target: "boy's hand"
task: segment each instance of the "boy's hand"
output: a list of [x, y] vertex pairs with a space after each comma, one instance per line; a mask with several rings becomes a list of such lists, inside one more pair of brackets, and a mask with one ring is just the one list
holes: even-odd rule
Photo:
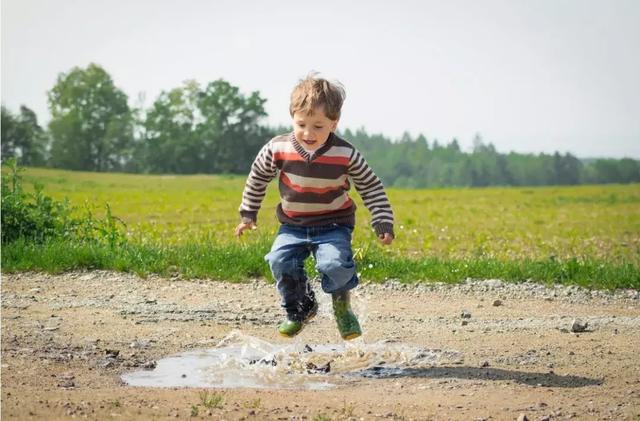
[[239, 237], [244, 233], [242, 232], [248, 229], [257, 229], [257, 227], [254, 222], [247, 222], [249, 223], [241, 222], [235, 229], [235, 234], [238, 238]]
[[394, 238], [390, 233], [383, 233], [385, 234], [380, 234], [378, 237], [381, 242], [383, 245], [387, 245], [391, 244]]

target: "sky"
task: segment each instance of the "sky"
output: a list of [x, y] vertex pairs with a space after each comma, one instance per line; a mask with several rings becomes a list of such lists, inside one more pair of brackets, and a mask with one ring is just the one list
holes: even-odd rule
[[464, 150], [469, 150], [476, 132], [502, 152], [540, 153], [568, 152], [580, 157], [640, 158], [640, 0], [423, 0], [367, 1], [171, 0], [1, 0], [1, 102], [15, 113], [22, 103], [35, 111], [44, 125], [49, 119], [46, 94], [54, 85], [59, 74], [94, 62], [106, 69], [118, 87], [128, 94], [131, 106], [150, 106], [162, 90], [171, 90], [191, 78], [204, 85], [221, 77], [247, 94], [257, 90], [266, 100], [267, 124], [290, 124], [288, 109], [291, 88], [312, 70], [344, 84], [347, 93], [339, 128], [360, 128], [397, 139], [404, 131], [446, 144], [456, 137]]

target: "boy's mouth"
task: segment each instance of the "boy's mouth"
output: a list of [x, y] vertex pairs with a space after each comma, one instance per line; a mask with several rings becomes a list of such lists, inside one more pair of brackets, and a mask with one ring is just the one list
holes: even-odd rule
[[308, 145], [312, 145], [316, 143], [316, 140], [311, 140], [303, 139], [303, 142], [307, 144]]

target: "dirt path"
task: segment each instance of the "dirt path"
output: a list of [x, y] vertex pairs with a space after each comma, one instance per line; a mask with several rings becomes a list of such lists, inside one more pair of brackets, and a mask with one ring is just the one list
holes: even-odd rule
[[[457, 363], [436, 364], [428, 368], [397, 370], [394, 375], [380, 378], [359, 377], [324, 391], [232, 389], [210, 391], [210, 395], [223, 398], [218, 408], [206, 408], [201, 399], [202, 389], [171, 388], [167, 389], [139, 388], [124, 385], [119, 375], [153, 365], [155, 360], [184, 351], [213, 347], [234, 329], [274, 344], [287, 342], [274, 332], [281, 315], [273, 285], [257, 281], [240, 285], [216, 282], [156, 278], [141, 279], [133, 275], [98, 271], [58, 275], [30, 274], [4, 275], [2, 281], [2, 419], [55, 419], [73, 417], [95, 419], [139, 419], [205, 417], [216, 419], [278, 419], [282, 420], [371, 419], [515, 419], [522, 413], [530, 419], [640, 419], [640, 293], [626, 290], [614, 295], [571, 288], [547, 289], [536, 284], [507, 285], [497, 281], [476, 282], [457, 286], [406, 287], [396, 284], [359, 286], [355, 301], [365, 332], [362, 343], [385, 341], [459, 352], [463, 359]], [[302, 344], [335, 344], [340, 343], [327, 300], [323, 301], [319, 317], [295, 339]], [[587, 332], [570, 332], [574, 317], [588, 322]]]

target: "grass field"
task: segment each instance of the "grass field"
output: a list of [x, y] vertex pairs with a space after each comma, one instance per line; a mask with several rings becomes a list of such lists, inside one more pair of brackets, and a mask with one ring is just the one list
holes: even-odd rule
[[[396, 240], [390, 248], [379, 246], [369, 226], [370, 217], [355, 191], [352, 195], [358, 205], [357, 226], [354, 236], [354, 250], [363, 277], [375, 280], [397, 277], [404, 280], [410, 279], [412, 264], [445, 265], [429, 277], [444, 271], [443, 281], [477, 273], [464, 270], [474, 265], [488, 269], [492, 266], [539, 268], [545, 266], [549, 270], [559, 264], [581, 265], [604, 271], [599, 276], [616, 277], [621, 269], [630, 278], [621, 285], [638, 283], [640, 263], [640, 184], [563, 187], [409, 190], [388, 189], [396, 217]], [[44, 169], [28, 169], [24, 174], [26, 184], [37, 182], [44, 184], [46, 193], [57, 199], [67, 198], [77, 207], [89, 206], [99, 213], [104, 211], [103, 204], [109, 203], [113, 213], [126, 223], [128, 237], [133, 245], [166, 250], [191, 250], [198, 255], [198, 245], [235, 251], [241, 259], [249, 253], [263, 253], [269, 246], [278, 226], [274, 211], [278, 198], [276, 184], [271, 185], [259, 216], [258, 229], [239, 240], [232, 235], [239, 218], [237, 213], [245, 177], [227, 176], [155, 176], [75, 172]], [[515, 278], [531, 275], [545, 281], [563, 281], [552, 274], [542, 276], [538, 269], [515, 274]], [[496, 271], [497, 277], [506, 272]], [[418, 272], [418, 279], [426, 273]], [[268, 273], [261, 269], [258, 274]]]

